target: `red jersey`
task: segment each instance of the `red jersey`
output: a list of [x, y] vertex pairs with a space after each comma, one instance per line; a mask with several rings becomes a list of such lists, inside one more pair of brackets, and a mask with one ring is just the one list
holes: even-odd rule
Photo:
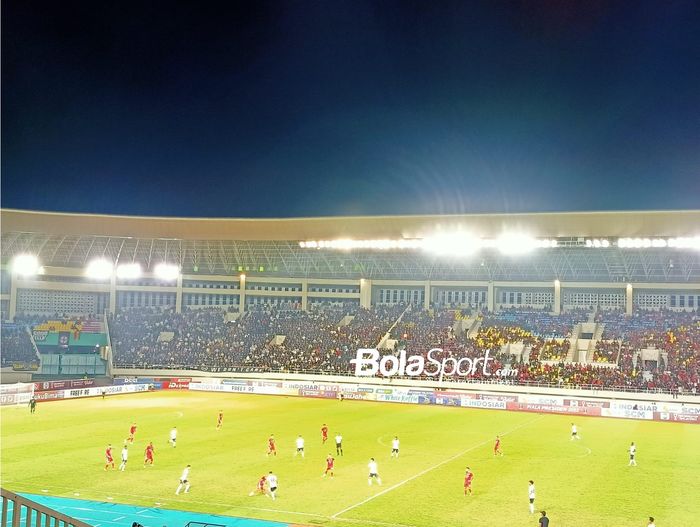
[[268, 441], [269, 445], [269, 449], [271, 450], [275, 450], [275, 442], [274, 438], [269, 438]]
[[154, 448], [153, 446], [149, 444], [146, 448], [145, 450], [145, 454], [147, 458], [152, 458], [153, 456]]
[[497, 439], [494, 446], [494, 449], [497, 450], [500, 448], [500, 439]]
[[469, 472], [467, 472], [465, 476], [464, 482], [464, 486], [467, 487], [471, 486], [471, 484], [473, 477], [473, 473]]
[[264, 488], [266, 481], [266, 476], [262, 476], [259, 481], [258, 484], [257, 488], [262, 491]]
[[105, 454], [107, 460], [111, 462], [113, 460], [112, 455], [112, 448], [110, 447], [106, 449]]
[[130, 428], [130, 434], [133, 435], [135, 434], [136, 430], [136, 425], [132, 425]]
[[329, 457], [326, 459], [327, 465], [327, 469], [333, 469], [334, 465], [334, 459], [333, 457]]
[[321, 429], [321, 432], [323, 437], [327, 437], [328, 433], [328, 428], [327, 426], [323, 426]]

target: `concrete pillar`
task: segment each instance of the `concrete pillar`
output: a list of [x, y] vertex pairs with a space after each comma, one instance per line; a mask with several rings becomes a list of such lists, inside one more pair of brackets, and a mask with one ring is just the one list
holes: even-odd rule
[[109, 303], [109, 312], [113, 314], [116, 312], [116, 275], [117, 274], [113, 273], [110, 279]]
[[632, 315], [633, 311], [633, 285], [628, 283], [626, 287], [626, 293], [625, 306], [627, 315]]
[[425, 310], [429, 310], [431, 305], [431, 285], [430, 281], [425, 281], [424, 288], [424, 306], [423, 306]]
[[246, 274], [241, 274], [239, 278], [239, 288], [240, 292], [239, 297], [239, 311], [242, 315], [245, 311], [246, 293], [245, 291], [246, 285]]
[[495, 309], [495, 289], [493, 283], [489, 281], [488, 286], [487, 293], [487, 308], [489, 312], [493, 312]]
[[307, 311], [308, 309], [308, 280], [302, 280], [301, 287], [302, 287], [301, 300], [302, 304], [301, 307], [303, 311]]
[[371, 308], [372, 294], [372, 281], [368, 279], [360, 279], [360, 307], [367, 309]]
[[11, 282], [10, 295], [9, 301], [8, 316], [9, 320], [13, 322], [16, 313], [17, 295], [17, 279], [15, 275], [9, 274]]
[[179, 274], [177, 278], [176, 287], [176, 302], [175, 309], [176, 313], [182, 313], [182, 295], [183, 283], [182, 274]]
[[553, 312], [557, 315], [559, 315], [561, 311], [561, 282], [557, 278], [554, 282], [554, 299]]

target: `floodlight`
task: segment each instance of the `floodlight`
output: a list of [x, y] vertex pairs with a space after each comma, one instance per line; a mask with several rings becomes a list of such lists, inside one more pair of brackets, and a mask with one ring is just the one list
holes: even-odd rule
[[536, 240], [526, 235], [513, 233], [513, 234], [508, 233], [501, 236], [496, 242], [496, 246], [502, 254], [509, 255], [516, 255], [528, 253], [534, 249], [536, 245]]
[[700, 236], [696, 236], [694, 237], [686, 237], [670, 238], [668, 241], [668, 246], [675, 248], [690, 248], [700, 250]]
[[40, 269], [40, 264], [36, 256], [29, 254], [19, 254], [12, 260], [11, 269], [13, 274], [19, 275], [25, 277], [30, 277], [39, 273]]
[[134, 262], [135, 263], [127, 263], [121, 264], [117, 266], [116, 274], [118, 278], [122, 279], [126, 279], [130, 280], [137, 279], [141, 276], [142, 272], [141, 268], [139, 264]]
[[111, 278], [113, 271], [113, 263], [103, 258], [92, 260], [85, 269], [85, 276], [89, 278], [100, 280], [105, 280]]
[[474, 253], [481, 247], [481, 243], [479, 239], [465, 233], [448, 233], [440, 234], [430, 237], [424, 239], [422, 245], [425, 250], [438, 255], [455, 256], [466, 256]]
[[176, 265], [163, 262], [156, 265], [154, 269], [155, 276], [160, 279], [168, 281], [172, 281], [177, 279], [179, 275], [180, 271], [179, 267]]
[[537, 248], [555, 248], [559, 245], [558, 244], [556, 239], [539, 239], [535, 241], [536, 247]]

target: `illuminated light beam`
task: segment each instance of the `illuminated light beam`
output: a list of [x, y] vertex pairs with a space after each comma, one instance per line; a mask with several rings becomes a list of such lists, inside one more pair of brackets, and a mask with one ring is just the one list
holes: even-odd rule
[[523, 234], [511, 233], [507, 233], [496, 239], [496, 247], [503, 255], [521, 255], [526, 254], [535, 249], [537, 244], [535, 239]]
[[450, 256], [467, 256], [473, 254], [481, 249], [482, 245], [481, 240], [468, 234], [460, 233], [450, 233], [446, 234], [439, 234], [422, 240], [422, 247], [424, 250], [437, 255]]
[[29, 254], [20, 254], [13, 258], [11, 265], [11, 270], [13, 274], [25, 277], [30, 277], [39, 274], [41, 267], [38, 259], [35, 255]]
[[138, 279], [142, 274], [141, 266], [137, 263], [125, 263], [117, 266], [116, 273], [117, 278], [124, 279]]
[[114, 271], [113, 263], [103, 258], [99, 258], [90, 262], [87, 266], [84, 273], [86, 277], [98, 280], [105, 280], [111, 278]]
[[168, 264], [164, 262], [156, 265], [154, 269], [154, 273], [156, 277], [166, 281], [172, 281], [176, 280], [179, 276], [180, 270], [179, 266], [172, 264]]

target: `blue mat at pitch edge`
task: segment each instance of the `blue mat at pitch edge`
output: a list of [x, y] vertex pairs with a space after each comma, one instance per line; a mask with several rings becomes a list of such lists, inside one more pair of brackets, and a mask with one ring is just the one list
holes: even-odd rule
[[189, 522], [198, 522], [223, 525], [227, 527], [288, 527], [290, 524], [261, 520], [208, 514], [152, 507], [145, 507], [106, 502], [21, 493], [22, 496], [95, 527], [114, 527], [118, 526], [131, 527], [133, 522], [137, 522], [145, 527], [183, 527]]

